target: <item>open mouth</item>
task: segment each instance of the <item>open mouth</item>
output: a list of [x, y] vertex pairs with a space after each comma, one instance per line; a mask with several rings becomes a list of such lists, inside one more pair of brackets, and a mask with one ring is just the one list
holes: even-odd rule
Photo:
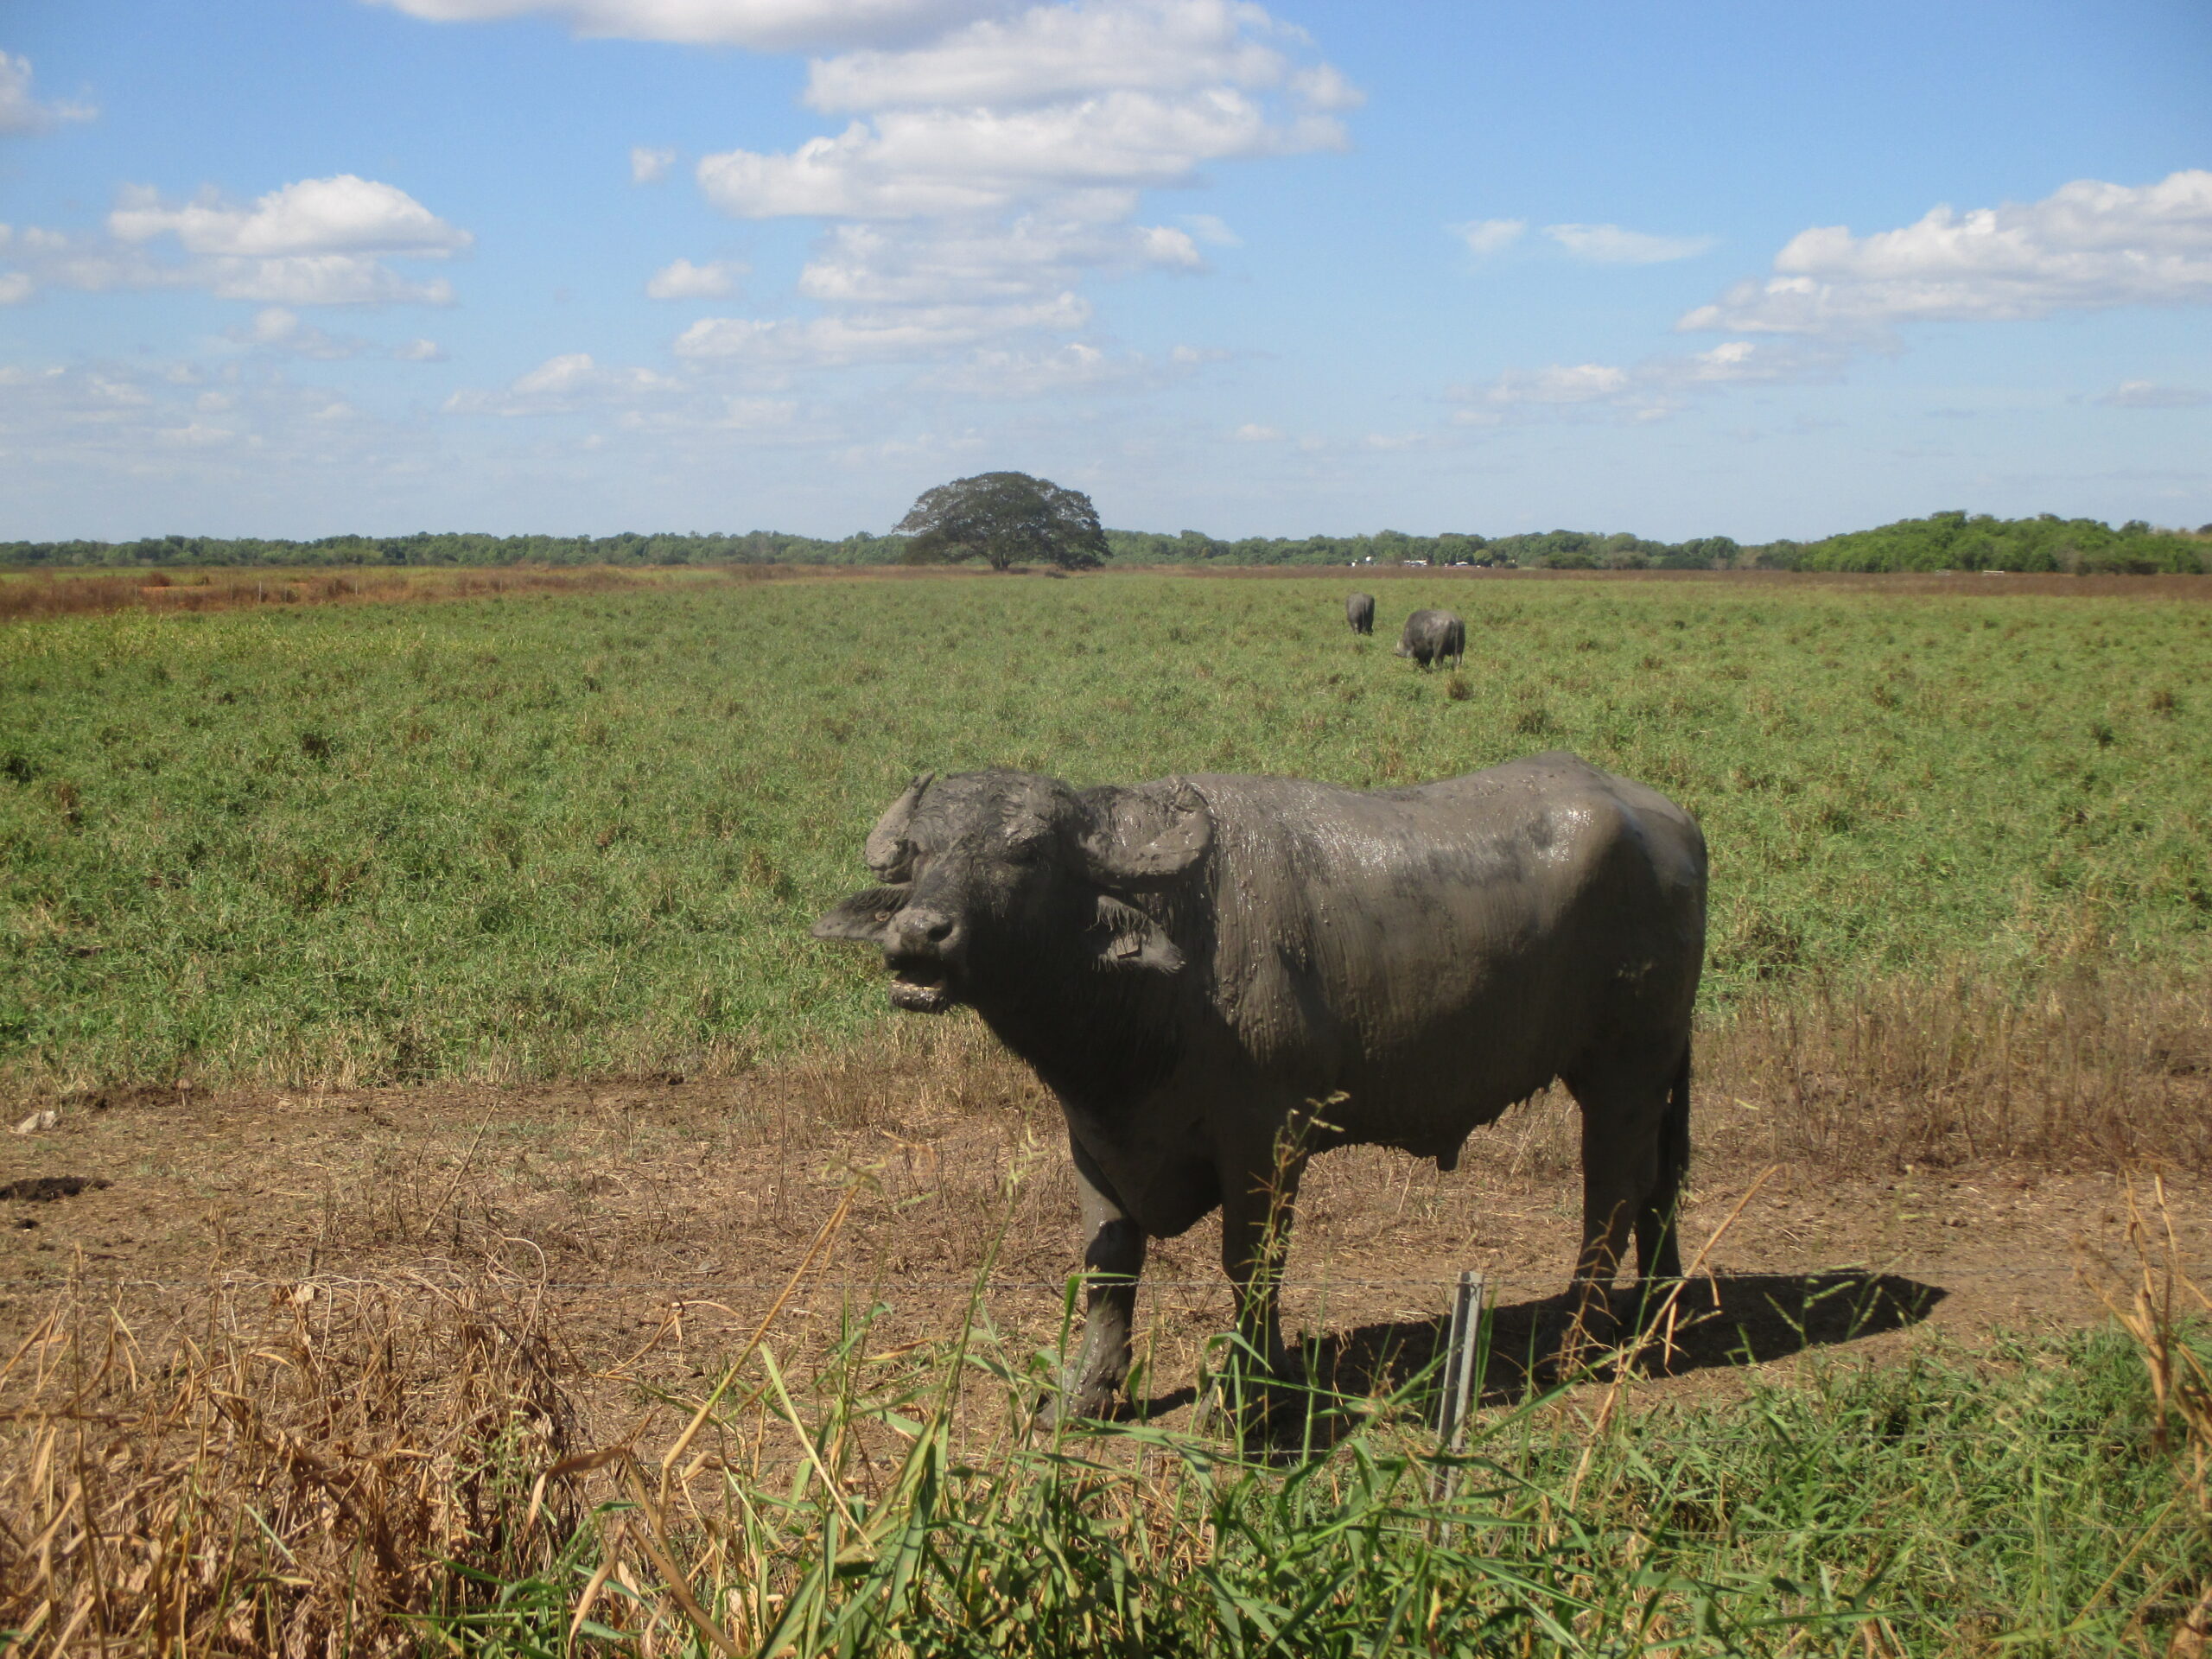
[[944, 964], [925, 959], [902, 959], [889, 963], [892, 978], [888, 996], [894, 1007], [908, 1011], [929, 1013], [942, 1012], [956, 1001]]

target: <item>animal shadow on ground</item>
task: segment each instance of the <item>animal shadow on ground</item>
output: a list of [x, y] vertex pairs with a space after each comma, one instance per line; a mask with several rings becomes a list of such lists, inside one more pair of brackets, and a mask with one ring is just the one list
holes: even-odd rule
[[[1661, 1340], [1665, 1321], [1656, 1321], [1637, 1364], [1645, 1376], [1665, 1376], [1764, 1363], [1811, 1349], [1843, 1344], [1920, 1323], [1948, 1294], [1943, 1288], [1895, 1274], [1849, 1269], [1808, 1274], [1719, 1273], [1686, 1282], [1675, 1314], [1671, 1343]], [[1363, 1414], [1351, 1403], [1402, 1389], [1432, 1365], [1446, 1338], [1446, 1318], [1383, 1322], [1307, 1338], [1301, 1349], [1314, 1409], [1312, 1421], [1300, 1427], [1309, 1444], [1328, 1444], [1349, 1430]], [[1541, 1299], [1497, 1306], [1487, 1315], [1487, 1355], [1478, 1396], [1483, 1406], [1507, 1405], [1526, 1397], [1538, 1332], [1557, 1300]], [[1151, 1415], [1187, 1402], [1190, 1389], [1141, 1404], [1134, 1415]], [[1613, 1303], [1625, 1325], [1637, 1319], [1636, 1293], [1617, 1293]]]

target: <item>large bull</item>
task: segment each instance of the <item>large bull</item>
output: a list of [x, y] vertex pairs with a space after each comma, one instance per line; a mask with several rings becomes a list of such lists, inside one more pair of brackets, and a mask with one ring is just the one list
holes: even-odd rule
[[1433, 664], [1448, 659], [1456, 670], [1464, 656], [1465, 633], [1464, 621], [1452, 612], [1433, 609], [1420, 609], [1408, 615], [1394, 655], [1413, 658], [1424, 671]]
[[1672, 1215], [1688, 1159], [1691, 1013], [1702, 961], [1707, 861], [1698, 824], [1664, 796], [1556, 752], [1428, 785], [1367, 791], [1288, 779], [1204, 774], [1087, 790], [1009, 770], [916, 779], [867, 837], [865, 860], [880, 881], [822, 917], [814, 934], [880, 947], [895, 1007], [931, 1013], [966, 1001], [1056, 1095], [1067, 1123], [1087, 1239], [1087, 1328], [1062, 1408], [1103, 1414], [1128, 1373], [1135, 1292], [1150, 1238], [1179, 1235], [1219, 1205], [1224, 1256], [1245, 1341], [1275, 1362], [1281, 1357], [1268, 1265], [1306, 1154], [1342, 1144], [1383, 1144], [1452, 1167], [1466, 1135], [1558, 1078], [1581, 1108], [1584, 1236], [1568, 1301], [1586, 1326], [1604, 1329], [1605, 1295], [1633, 1232], [1646, 1281], [1680, 1274]]
[[1353, 593], [1346, 601], [1346, 618], [1351, 631], [1358, 635], [1370, 635], [1373, 631], [1376, 607], [1374, 597], [1365, 593]]

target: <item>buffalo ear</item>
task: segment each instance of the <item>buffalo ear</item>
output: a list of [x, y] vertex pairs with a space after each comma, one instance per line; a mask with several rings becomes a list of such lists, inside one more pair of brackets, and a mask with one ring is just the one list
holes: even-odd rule
[[1205, 800], [1193, 787], [1179, 779], [1141, 789], [1100, 791], [1104, 799], [1093, 801], [1093, 829], [1083, 837], [1083, 850], [1094, 880], [1103, 886], [1126, 891], [1166, 887], [1190, 871], [1210, 847], [1214, 827]]
[[1103, 893], [1096, 900], [1096, 919], [1092, 936], [1093, 947], [1101, 963], [1114, 969], [1140, 969], [1171, 974], [1181, 969], [1185, 961], [1182, 954], [1153, 919], [1144, 912]]
[[898, 880], [912, 859], [913, 849], [906, 837], [916, 805], [936, 774], [926, 771], [913, 779], [906, 791], [881, 817], [864, 842], [863, 857], [868, 868], [881, 880]]
[[911, 885], [896, 885], [866, 889], [836, 906], [813, 924], [810, 931], [815, 938], [880, 944], [887, 938], [888, 923], [906, 904]]

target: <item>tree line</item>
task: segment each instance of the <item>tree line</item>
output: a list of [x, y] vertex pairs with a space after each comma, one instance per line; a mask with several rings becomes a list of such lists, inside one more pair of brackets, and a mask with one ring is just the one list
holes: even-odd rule
[[[1560, 530], [1490, 537], [1470, 532], [1419, 537], [1391, 530], [1347, 537], [1217, 538], [1198, 531], [1103, 531], [1107, 563], [1123, 565], [1319, 566], [1427, 564], [1565, 569], [1788, 569], [1814, 571], [1929, 572], [1950, 569], [2094, 574], [2203, 573], [2212, 563], [2212, 524], [2193, 532], [2158, 530], [2139, 519], [2114, 528], [2095, 520], [2044, 515], [2019, 520], [1948, 511], [1815, 541], [1741, 544], [1724, 536], [1666, 543], [1630, 535]], [[758, 530], [742, 533], [624, 533], [601, 537], [422, 532], [401, 537], [334, 536], [309, 541], [173, 535], [129, 541], [0, 542], [0, 568], [41, 568], [595, 565], [892, 564], [912, 559], [913, 536], [860, 532], [836, 540]]]

